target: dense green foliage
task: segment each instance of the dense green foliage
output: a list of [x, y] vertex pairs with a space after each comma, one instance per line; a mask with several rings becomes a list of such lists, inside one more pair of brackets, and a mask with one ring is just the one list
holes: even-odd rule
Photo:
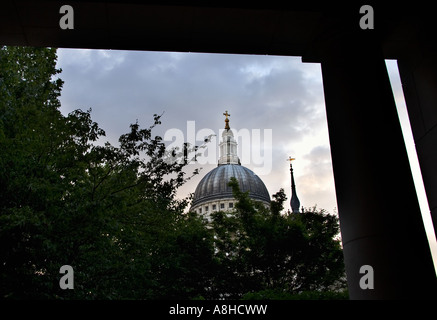
[[224, 297], [237, 298], [248, 292], [269, 291], [279, 293], [296, 294], [306, 291], [339, 291], [344, 285], [343, 272], [343, 258], [339, 240], [335, 240], [339, 230], [337, 218], [322, 211], [309, 210], [301, 214], [280, 214], [286, 197], [282, 189], [274, 195], [271, 204], [271, 208], [266, 208], [261, 204], [250, 199], [248, 193], [240, 192], [238, 183], [235, 178], [231, 178], [230, 184], [237, 202], [235, 211], [231, 213], [218, 212], [213, 214], [212, 229], [215, 235], [215, 243], [220, 263], [220, 272], [227, 272], [225, 278], [226, 282], [221, 281], [222, 275], [215, 281], [216, 285], [224, 284], [217, 289]]
[[[155, 115], [151, 127], [142, 130], [137, 123], [130, 125], [130, 131], [120, 137], [118, 146], [98, 142], [106, 134], [91, 118], [91, 111], [77, 110], [65, 116], [59, 111], [62, 80], [56, 78], [56, 50], [47, 48], [1, 47], [0, 52], [0, 297], [16, 299], [190, 299], [247, 298], [262, 297], [262, 292], [272, 292], [285, 296], [309, 291], [326, 292], [344, 288], [344, 271], [336, 217], [313, 210], [297, 215], [281, 214], [286, 197], [282, 190], [274, 195], [270, 210], [249, 199], [247, 194], [240, 192], [237, 181], [230, 181], [238, 202], [233, 213], [216, 212], [210, 225], [195, 213], [184, 213], [190, 199], [176, 199], [176, 191], [187, 179], [184, 162], [168, 161], [162, 137], [152, 135], [154, 127], [161, 124], [160, 116]], [[59, 286], [61, 265], [71, 265], [74, 270], [74, 290], [62, 290]]]

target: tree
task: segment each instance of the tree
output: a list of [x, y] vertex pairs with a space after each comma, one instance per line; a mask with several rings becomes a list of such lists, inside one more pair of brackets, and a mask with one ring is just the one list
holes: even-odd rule
[[339, 227], [337, 217], [327, 214], [323, 211], [309, 210], [301, 214], [292, 214], [284, 215], [280, 214], [286, 197], [282, 189], [274, 195], [269, 209], [264, 206], [250, 199], [248, 192], [240, 192], [238, 181], [232, 177], [229, 184], [232, 188], [234, 196], [237, 201], [234, 212], [228, 213], [221, 212], [213, 214], [212, 224], [216, 239], [217, 255], [221, 264], [221, 268], [227, 271], [225, 278], [214, 282], [219, 286], [218, 290], [226, 297], [241, 298], [245, 293], [256, 292], [275, 292], [276, 296], [286, 295], [290, 296], [309, 291], [318, 291], [322, 292], [343, 289], [345, 284], [344, 279], [344, 269], [342, 253], [340, 242], [337, 238]]
[[35, 262], [40, 259], [39, 254], [44, 242], [41, 232], [47, 225], [46, 217], [42, 212], [50, 206], [53, 201], [45, 201], [48, 195], [52, 196], [59, 190], [51, 184], [56, 177], [48, 168], [52, 165], [51, 160], [55, 146], [54, 142], [60, 139], [49, 129], [58, 122], [61, 116], [58, 110], [59, 104], [58, 98], [62, 84], [61, 80], [51, 81], [51, 77], [61, 71], [55, 69], [55, 51], [43, 48], [36, 49], [28, 48], [2, 47], [0, 51], [0, 167], [0, 199], [1, 209], [0, 220], [1, 272], [2, 294], [7, 296], [19, 291], [23, 292], [32, 288], [37, 280], [35, 275], [43, 272]]
[[[1, 296], [12, 298], [152, 298], [181, 295], [188, 298], [205, 294], [193, 272], [205, 272], [212, 260], [212, 252], [207, 229], [203, 229], [199, 218], [182, 214], [189, 200], [176, 198], [176, 189], [191, 177], [186, 176], [183, 163], [167, 160], [168, 155], [161, 137], [152, 137], [153, 128], [161, 124], [160, 116], [154, 115], [154, 122], [149, 128], [141, 129], [138, 123], [131, 124], [129, 132], [120, 137], [118, 146], [95, 144], [106, 133], [91, 118], [91, 111], [76, 110], [64, 117], [60, 112], [58, 99], [63, 81], [54, 78], [61, 70], [56, 69], [56, 49], [45, 48], [2, 47], [0, 53], [0, 89], [2, 93], [0, 101], [0, 266]], [[74, 271], [75, 290], [62, 290], [59, 286], [59, 270], [62, 265], [71, 265]], [[167, 286], [170, 272], [176, 275], [182, 271], [185, 275], [171, 288]], [[196, 245], [194, 252], [187, 252], [186, 244]]]

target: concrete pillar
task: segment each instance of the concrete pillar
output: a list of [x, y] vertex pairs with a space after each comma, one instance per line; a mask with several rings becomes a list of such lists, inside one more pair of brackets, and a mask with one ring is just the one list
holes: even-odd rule
[[[437, 298], [437, 282], [409, 164], [394, 100], [382, 52], [376, 41], [356, 37], [331, 39], [328, 46], [319, 51], [321, 64], [334, 175], [349, 292], [351, 299], [422, 299]], [[373, 268], [374, 289], [363, 289], [360, 285], [360, 281], [365, 279], [370, 273], [360, 273], [360, 268], [366, 264]]]
[[426, 193], [434, 227], [437, 226], [437, 68], [436, 53], [433, 54], [429, 53], [413, 59], [399, 59], [398, 64], [405, 98], [411, 126]]

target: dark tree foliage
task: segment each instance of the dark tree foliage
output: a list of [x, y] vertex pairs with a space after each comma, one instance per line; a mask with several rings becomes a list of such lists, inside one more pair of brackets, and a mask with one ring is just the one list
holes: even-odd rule
[[[161, 123], [161, 116], [155, 114], [151, 126], [143, 129], [138, 123], [131, 124], [129, 132], [120, 137], [118, 146], [99, 142], [106, 133], [91, 119], [91, 110], [76, 110], [65, 116], [59, 110], [59, 98], [63, 82], [56, 76], [62, 71], [56, 68], [56, 50], [48, 48], [0, 47], [0, 298], [16, 299], [205, 299], [253, 297], [265, 296], [265, 292], [293, 293], [336, 290], [342, 285], [343, 270], [342, 253], [338, 239], [338, 222], [336, 217], [312, 210], [295, 216], [281, 214], [286, 196], [282, 190], [274, 195], [270, 210], [255, 202], [239, 190], [236, 181], [231, 181], [237, 202], [235, 211], [231, 213], [215, 212], [213, 221], [209, 224], [194, 213], [183, 213], [191, 199], [177, 199], [176, 190], [188, 180], [184, 161], [174, 161], [176, 152], [168, 154], [161, 137], [153, 135], [153, 129]], [[59, 268], [68, 264], [74, 269], [74, 290], [61, 290]]]
[[[55, 68], [56, 50], [45, 48], [2, 47], [0, 53], [0, 284], [0, 296], [11, 298], [125, 298], [138, 299], [168, 297], [191, 298], [203, 290], [202, 284], [208, 272], [213, 253], [208, 231], [198, 218], [182, 214], [190, 199], [176, 199], [176, 191], [187, 179], [181, 163], [166, 161], [165, 146], [161, 138], [152, 136], [153, 127], [160, 124], [160, 116], [155, 115], [153, 126], [142, 130], [138, 123], [132, 124], [129, 132], [119, 138], [119, 148], [109, 144], [99, 145], [95, 142], [106, 133], [91, 119], [90, 111], [76, 110], [65, 117], [59, 112], [59, 97], [63, 81], [53, 79], [60, 71]], [[59, 286], [59, 270], [62, 265], [71, 265], [74, 270], [75, 290], [61, 290]]]
[[[213, 214], [213, 229], [215, 233], [216, 254], [222, 271], [227, 273], [225, 277], [219, 276], [215, 282], [216, 290], [220, 297], [231, 298], [252, 298], [257, 296], [265, 299], [266, 295], [278, 297], [285, 296], [290, 297], [306, 292], [333, 292], [343, 291], [345, 287], [345, 280], [342, 249], [338, 237], [339, 227], [337, 216], [326, 214], [323, 210], [319, 212], [314, 209], [298, 214], [280, 214], [286, 197], [283, 189], [274, 195], [269, 209], [249, 198], [248, 192], [241, 192], [236, 178], [231, 178], [230, 184], [237, 202], [235, 209], [232, 213], [225, 213], [221, 212]], [[256, 294], [263, 291], [261, 295]]]

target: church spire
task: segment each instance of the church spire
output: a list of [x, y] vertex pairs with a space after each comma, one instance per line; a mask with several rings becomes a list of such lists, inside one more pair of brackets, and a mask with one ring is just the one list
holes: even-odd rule
[[290, 205], [292, 210], [292, 213], [299, 213], [300, 202], [297, 196], [296, 190], [296, 186], [295, 184], [293, 170], [292, 165], [292, 161], [296, 159], [294, 158], [289, 157], [286, 161], [290, 161], [290, 165], [291, 183], [291, 189], [292, 193], [290, 201]]

